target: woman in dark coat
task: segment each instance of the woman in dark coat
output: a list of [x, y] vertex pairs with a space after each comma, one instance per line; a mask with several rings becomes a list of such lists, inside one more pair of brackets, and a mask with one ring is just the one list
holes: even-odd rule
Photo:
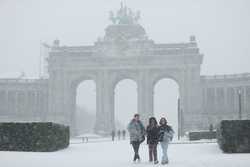
[[151, 117], [150, 119], [149, 117], [149, 124], [146, 129], [147, 135], [147, 142], [149, 149], [149, 161], [152, 162], [153, 162], [154, 159], [154, 164], [157, 164], [158, 163], [157, 152], [157, 148], [159, 132], [159, 128], [157, 124], [156, 118], [155, 117]]

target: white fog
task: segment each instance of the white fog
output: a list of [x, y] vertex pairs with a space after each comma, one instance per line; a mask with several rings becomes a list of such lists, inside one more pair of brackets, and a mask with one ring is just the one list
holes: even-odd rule
[[9, 167], [27, 167], [31, 166], [44, 167], [89, 167], [127, 167], [161, 165], [180, 167], [248, 167], [250, 163], [250, 7], [250, 0], [0, 0], [0, 166]]
[[[127, 0], [123, 2], [132, 9], [141, 10], [141, 17], [140, 24], [144, 27], [149, 38], [158, 43], [185, 42], [189, 40], [189, 36], [195, 35], [201, 52], [205, 55], [201, 71], [202, 75], [243, 73], [250, 70], [249, 61], [250, 63], [250, 23], [247, 18], [250, 14], [249, 6], [250, 4], [247, 0], [233, 1], [224, 0], [196, 1], [192, 0], [182, 1], [157, 1]], [[60, 39], [61, 45], [71, 46], [72, 45], [91, 45], [100, 37], [104, 35], [104, 30], [110, 23], [108, 16], [108, 11], [116, 9], [119, 4], [117, 0], [104, 1], [60, 0], [49, 1], [49, 0], [36, 1], [24, 0], [20, 1], [10, 0], [0, 0], [0, 18], [1, 22], [0, 31], [0, 54], [1, 58], [0, 65], [0, 77], [4, 78], [20, 76], [23, 72], [26, 78], [35, 78], [39, 77], [39, 58], [43, 48], [40, 48], [40, 44], [44, 42], [50, 44], [56, 39]], [[116, 118], [124, 124], [128, 121], [133, 114], [137, 112], [136, 101], [136, 85], [128, 81], [124, 82], [115, 90], [116, 96]], [[176, 124], [177, 100], [179, 93], [175, 85], [165, 83], [160, 86], [160, 93], [156, 93], [155, 98], [159, 99], [155, 101], [155, 113], [158, 117], [164, 113], [173, 120], [171, 124]], [[80, 105], [95, 113], [95, 89], [92, 84], [87, 84], [84, 91], [78, 88], [78, 95], [77, 100]]]

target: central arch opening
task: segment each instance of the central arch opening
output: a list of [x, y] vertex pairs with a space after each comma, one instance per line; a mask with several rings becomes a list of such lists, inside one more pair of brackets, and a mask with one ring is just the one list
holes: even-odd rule
[[76, 93], [76, 110], [75, 114], [76, 126], [76, 135], [80, 135], [88, 133], [94, 133], [94, 127], [96, 119], [96, 84], [94, 80], [84, 80], [78, 85]]
[[116, 130], [121, 130], [125, 129], [126, 131], [126, 127], [129, 122], [134, 114], [137, 113], [137, 86], [136, 82], [130, 79], [123, 79], [116, 84], [115, 89], [115, 114], [116, 126]]
[[154, 114], [158, 121], [161, 117], [166, 117], [169, 125], [171, 125], [173, 128], [177, 137], [178, 133], [178, 107], [179, 91], [179, 87], [177, 83], [177, 82], [172, 79], [167, 78], [163, 78], [156, 82], [156, 83], [154, 86]]

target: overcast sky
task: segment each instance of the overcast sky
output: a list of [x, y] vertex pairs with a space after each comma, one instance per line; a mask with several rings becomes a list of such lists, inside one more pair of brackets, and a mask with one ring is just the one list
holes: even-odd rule
[[[201, 52], [204, 56], [201, 74], [203, 75], [224, 74], [250, 72], [250, 23], [249, 19], [250, 13], [250, 0], [144, 0], [125, 0], [125, 4], [132, 9], [141, 11], [141, 18], [140, 23], [145, 29], [150, 39], [152, 39], [157, 43], [187, 42], [190, 35], [195, 35]], [[0, 76], [11, 76], [11, 74], [24, 71], [28, 77], [38, 77], [39, 61], [39, 43], [44, 42], [51, 43], [56, 38], [60, 39], [62, 45], [90, 45], [94, 43], [99, 36], [104, 36], [104, 28], [111, 23], [108, 19], [108, 14], [110, 10], [117, 10], [120, 6], [120, 0], [18, 0], [0, 0]]]
[[[159, 0], [126, 0], [125, 2], [130, 8], [141, 11], [142, 17], [140, 22], [146, 30], [149, 37], [158, 43], [181, 42], [189, 41], [189, 35], [196, 35], [200, 51], [205, 55], [202, 67], [202, 74], [216, 74], [233, 73], [250, 72], [250, 23], [249, 19], [250, 13], [250, 4], [249, 0]], [[120, 4], [120, 0], [109, 0], [107, 1], [95, 0], [19, 0], [0, 0], [0, 76], [9, 73], [23, 71], [29, 76], [34, 77], [38, 77], [39, 41], [50, 43], [57, 38], [61, 40], [62, 45], [81, 45], [92, 44], [96, 41], [97, 37], [104, 35], [104, 29], [110, 22], [108, 19], [108, 12], [119, 8]]]

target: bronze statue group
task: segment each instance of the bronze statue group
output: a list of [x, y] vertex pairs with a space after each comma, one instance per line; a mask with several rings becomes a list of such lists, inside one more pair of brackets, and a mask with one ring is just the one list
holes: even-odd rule
[[141, 143], [144, 142], [146, 135], [149, 153], [149, 162], [151, 162], [155, 164], [159, 163], [157, 155], [157, 147], [158, 143], [160, 143], [162, 151], [162, 155], [161, 164], [168, 164], [169, 162], [167, 152], [170, 141], [172, 141], [174, 133], [172, 127], [167, 124], [167, 122], [166, 118], [162, 117], [159, 122], [159, 126], [156, 119], [157, 118], [153, 117], [149, 118], [149, 121], [147, 127], [145, 128], [140, 120], [140, 118], [139, 114], [135, 114], [133, 118], [130, 122], [127, 127], [130, 137], [130, 142], [132, 146], [134, 151], [134, 155], [133, 162], [140, 162], [141, 160], [139, 154], [139, 148]]

